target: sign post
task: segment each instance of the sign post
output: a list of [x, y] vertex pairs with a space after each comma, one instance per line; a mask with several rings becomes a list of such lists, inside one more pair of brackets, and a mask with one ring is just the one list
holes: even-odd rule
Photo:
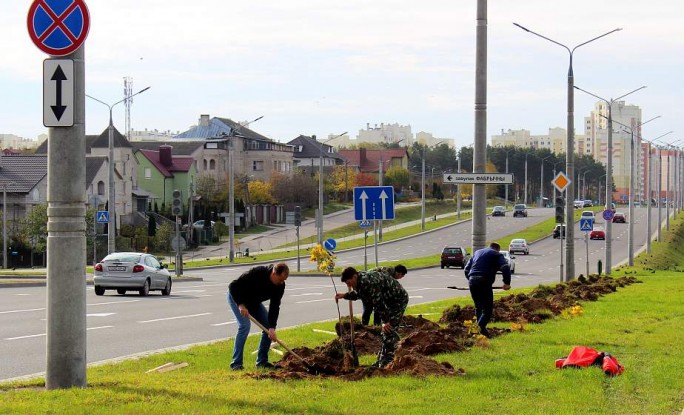
[[359, 221], [359, 226], [363, 228], [369, 227], [372, 220], [374, 228], [374, 243], [376, 268], [378, 265], [378, 252], [377, 248], [378, 240], [378, 225], [384, 220], [391, 220], [395, 218], [394, 205], [394, 188], [391, 186], [367, 186], [363, 187], [354, 187], [354, 204], [355, 220]]
[[[567, 188], [571, 182], [561, 170], [552, 181], [552, 183], [559, 192], [560, 196], [560, 203], [556, 202], [556, 209], [563, 208], [563, 196]], [[566, 236], [567, 232], [567, 227], [572, 224], [567, 223], [564, 228], [563, 222], [561, 222], [559, 231], [560, 249], [560, 282], [564, 282], [563, 244], [563, 240]], [[561, 217], [565, 215], [563, 214]]]
[[47, 331], [46, 376], [45, 383], [47, 390], [86, 386], [86, 289], [83, 266], [86, 262], [85, 183], [85, 66], [83, 45], [89, 31], [89, 12], [83, 0], [34, 0], [29, 7], [27, 22], [29, 37], [38, 48], [51, 57], [64, 57], [64, 59], [47, 59], [44, 63], [43, 123], [48, 127], [48, 222], [47, 305], [46, 309]]
[[585, 231], [585, 245], [586, 267], [586, 275], [588, 278], [589, 272], [589, 250], [588, 248], [589, 234], [593, 229], [593, 219], [589, 218], [580, 218], [580, 231]]

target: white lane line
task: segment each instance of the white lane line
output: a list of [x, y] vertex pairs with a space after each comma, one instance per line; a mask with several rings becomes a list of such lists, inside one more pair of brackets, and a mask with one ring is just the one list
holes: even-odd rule
[[108, 317], [108, 316], [116, 314], [117, 313], [92, 313], [90, 314], [86, 314], [86, 317]]
[[206, 313], [204, 313], [189, 315], [185, 315], [181, 316], [171, 317], [156, 319], [142, 321], [138, 321], [138, 323], [146, 323], [163, 321], [179, 319], [190, 318], [204, 316], [214, 314], [210, 312]]
[[291, 297], [312, 296], [319, 296], [324, 294], [322, 293], [303, 293], [301, 294], [292, 294]]
[[174, 293], [199, 293], [206, 292], [206, 290], [201, 290], [197, 289], [199, 290], [175, 290]]
[[232, 321], [230, 321], [222, 323], [211, 324], [211, 326], [223, 326], [227, 325], [234, 324], [238, 321], [234, 320]]
[[35, 309], [30, 309], [16, 310], [0, 311], [0, 314], [5, 314], [16, 313], [25, 312], [44, 311], [47, 309], [45, 308], [37, 308]]
[[[39, 334], [30, 335], [14, 337], [8, 338], [3, 339], [5, 340], [17, 340], [30, 338], [41, 337], [46, 336], [46, 333], [43, 333]], [[95, 330], [108, 328], [112, 328], [115, 326], [98, 326], [100, 327], [95, 327], [87, 328], [87, 330]]]
[[87, 306], [98, 306], [105, 305], [120, 304], [127, 303], [138, 302], [141, 300], [124, 300], [120, 301], [116, 301], [108, 302], [101, 303], [87, 304]]
[[30, 296], [33, 294], [24, 293], [21, 293], [17, 294], [14, 295], [18, 296]]
[[409, 299], [421, 299], [424, 297], [422, 296], [409, 296]]
[[302, 304], [318, 302], [328, 301], [332, 301], [335, 299], [331, 298], [329, 299], [325, 298], [327, 299], [319, 299], [315, 300], [301, 301], [295, 303], [298, 304]]

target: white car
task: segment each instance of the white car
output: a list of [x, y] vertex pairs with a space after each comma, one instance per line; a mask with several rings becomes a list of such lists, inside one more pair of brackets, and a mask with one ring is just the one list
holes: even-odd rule
[[151, 290], [159, 290], [164, 297], [170, 295], [172, 283], [170, 274], [165, 265], [163, 265], [151, 254], [132, 252], [120, 252], [107, 255], [102, 261], [95, 265], [93, 280], [95, 294], [99, 296], [104, 295], [106, 289], [115, 290], [121, 295], [129, 291], [138, 291], [140, 296], [147, 296]]
[[508, 251], [512, 254], [516, 252], [519, 252], [525, 255], [529, 255], [529, 245], [528, 245], [526, 240], [524, 239], [512, 239], [509, 245], [509, 247]]
[[593, 211], [583, 211], [581, 214], [581, 218], [586, 219], [590, 219], [593, 221], [595, 221], [595, 215]]
[[[515, 264], [516, 266], [515, 260], [515, 256], [511, 255], [509, 251], [500, 251], [500, 252], [504, 257], [508, 263], [511, 274], [515, 274]], [[498, 271], [499, 274], [502, 271]]]
[[576, 208], [580, 209], [584, 207], [584, 201], [582, 200], [575, 200], [574, 203], [574, 208]]

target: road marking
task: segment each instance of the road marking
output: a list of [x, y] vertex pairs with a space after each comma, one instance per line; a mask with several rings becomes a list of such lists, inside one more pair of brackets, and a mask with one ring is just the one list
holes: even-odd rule
[[[46, 333], [43, 333], [39, 334], [30, 335], [14, 337], [8, 338], [3, 339], [5, 340], [17, 340], [30, 338], [41, 337], [46, 336]], [[85, 330], [95, 330], [108, 328], [112, 328], [115, 326], [100, 326], [98, 327], [94, 327], [88, 328]]]
[[108, 317], [108, 316], [116, 314], [117, 313], [93, 313], [91, 314], [86, 314], [86, 317]]
[[155, 319], [142, 321], [138, 321], [138, 323], [146, 323], [163, 321], [179, 319], [190, 318], [204, 316], [214, 314], [209, 312], [210, 313], [204, 313], [189, 315], [180, 316]]
[[37, 308], [35, 309], [30, 309], [16, 310], [0, 311], [0, 314], [4, 314], [17, 313], [24, 312], [43, 311], [47, 309], [45, 308]]
[[101, 303], [88, 304], [87, 306], [97, 306], [106, 305], [119, 304], [137, 302], [141, 300], [126, 300], [124, 301], [116, 301]]
[[201, 290], [184, 290], [178, 291], [180, 290], [175, 290], [174, 293], [198, 293], [205, 292], [207, 291], [203, 289]]
[[309, 296], [319, 296], [324, 294], [322, 293], [305, 293], [301, 294], [294, 294], [290, 296], [292, 297]]
[[211, 326], [223, 326], [237, 323], [237, 321], [235, 320], [231, 321], [230, 321], [222, 323], [211, 324]]
[[424, 297], [422, 296], [409, 296], [409, 299], [421, 299]]
[[332, 301], [335, 299], [331, 298], [329, 299], [319, 299], [315, 300], [301, 301], [295, 303], [297, 304], [302, 304], [318, 302], [327, 301]]

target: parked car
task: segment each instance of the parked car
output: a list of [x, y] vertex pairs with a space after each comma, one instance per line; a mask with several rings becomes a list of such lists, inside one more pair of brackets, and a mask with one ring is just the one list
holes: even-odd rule
[[[198, 220], [193, 223], [193, 227], [196, 229], [203, 228], [205, 227], [205, 220]], [[210, 227], [213, 228], [215, 224], [215, 222], [214, 221], [210, 221]]]
[[616, 212], [613, 217], [612, 222], [615, 223], [626, 223], [626, 217], [624, 213], [620, 212]]
[[463, 247], [446, 245], [443, 249], [441, 256], [440, 264], [442, 269], [447, 268], [451, 266], [465, 268], [465, 266], [470, 257], [465, 248]]
[[576, 200], [572, 203], [574, 204], [574, 208], [580, 209], [584, 207], [584, 201], [582, 200]]
[[505, 216], [505, 208], [502, 206], [494, 206], [494, 207], [491, 214], [493, 216]]
[[[552, 235], [554, 239], [557, 239], [562, 237], [564, 240], [565, 236], [565, 225], [556, 224], [554, 229], [552, 233]], [[562, 231], [562, 236], [561, 234]]]
[[605, 231], [600, 227], [594, 227], [592, 231], [590, 233], [589, 238], [593, 240], [605, 240]]
[[512, 239], [509, 245], [509, 249], [508, 249], [511, 254], [518, 252], [528, 255], [529, 253], [529, 247], [526, 240], [524, 239]]
[[[511, 274], [515, 274], [515, 256], [511, 255], [509, 251], [500, 251], [508, 263]], [[499, 274], [502, 271], [498, 271]]]
[[172, 284], [171, 277], [166, 265], [162, 265], [155, 256], [146, 253], [130, 252], [118, 252], [107, 255], [102, 261], [95, 265], [93, 281], [95, 294], [99, 296], [103, 295], [107, 289], [116, 289], [118, 293], [122, 295], [129, 291], [138, 291], [140, 296], [147, 296], [151, 290], [159, 290], [164, 297], [170, 295]]
[[585, 208], [587, 207], [591, 207], [593, 206], [593, 202], [590, 200], [584, 200], [583, 202], [583, 206], [581, 206]]
[[523, 217], [527, 217], [528, 215], [527, 209], [525, 204], [515, 204], [514, 207], [513, 213], [513, 217], [519, 217], [517, 216]]

